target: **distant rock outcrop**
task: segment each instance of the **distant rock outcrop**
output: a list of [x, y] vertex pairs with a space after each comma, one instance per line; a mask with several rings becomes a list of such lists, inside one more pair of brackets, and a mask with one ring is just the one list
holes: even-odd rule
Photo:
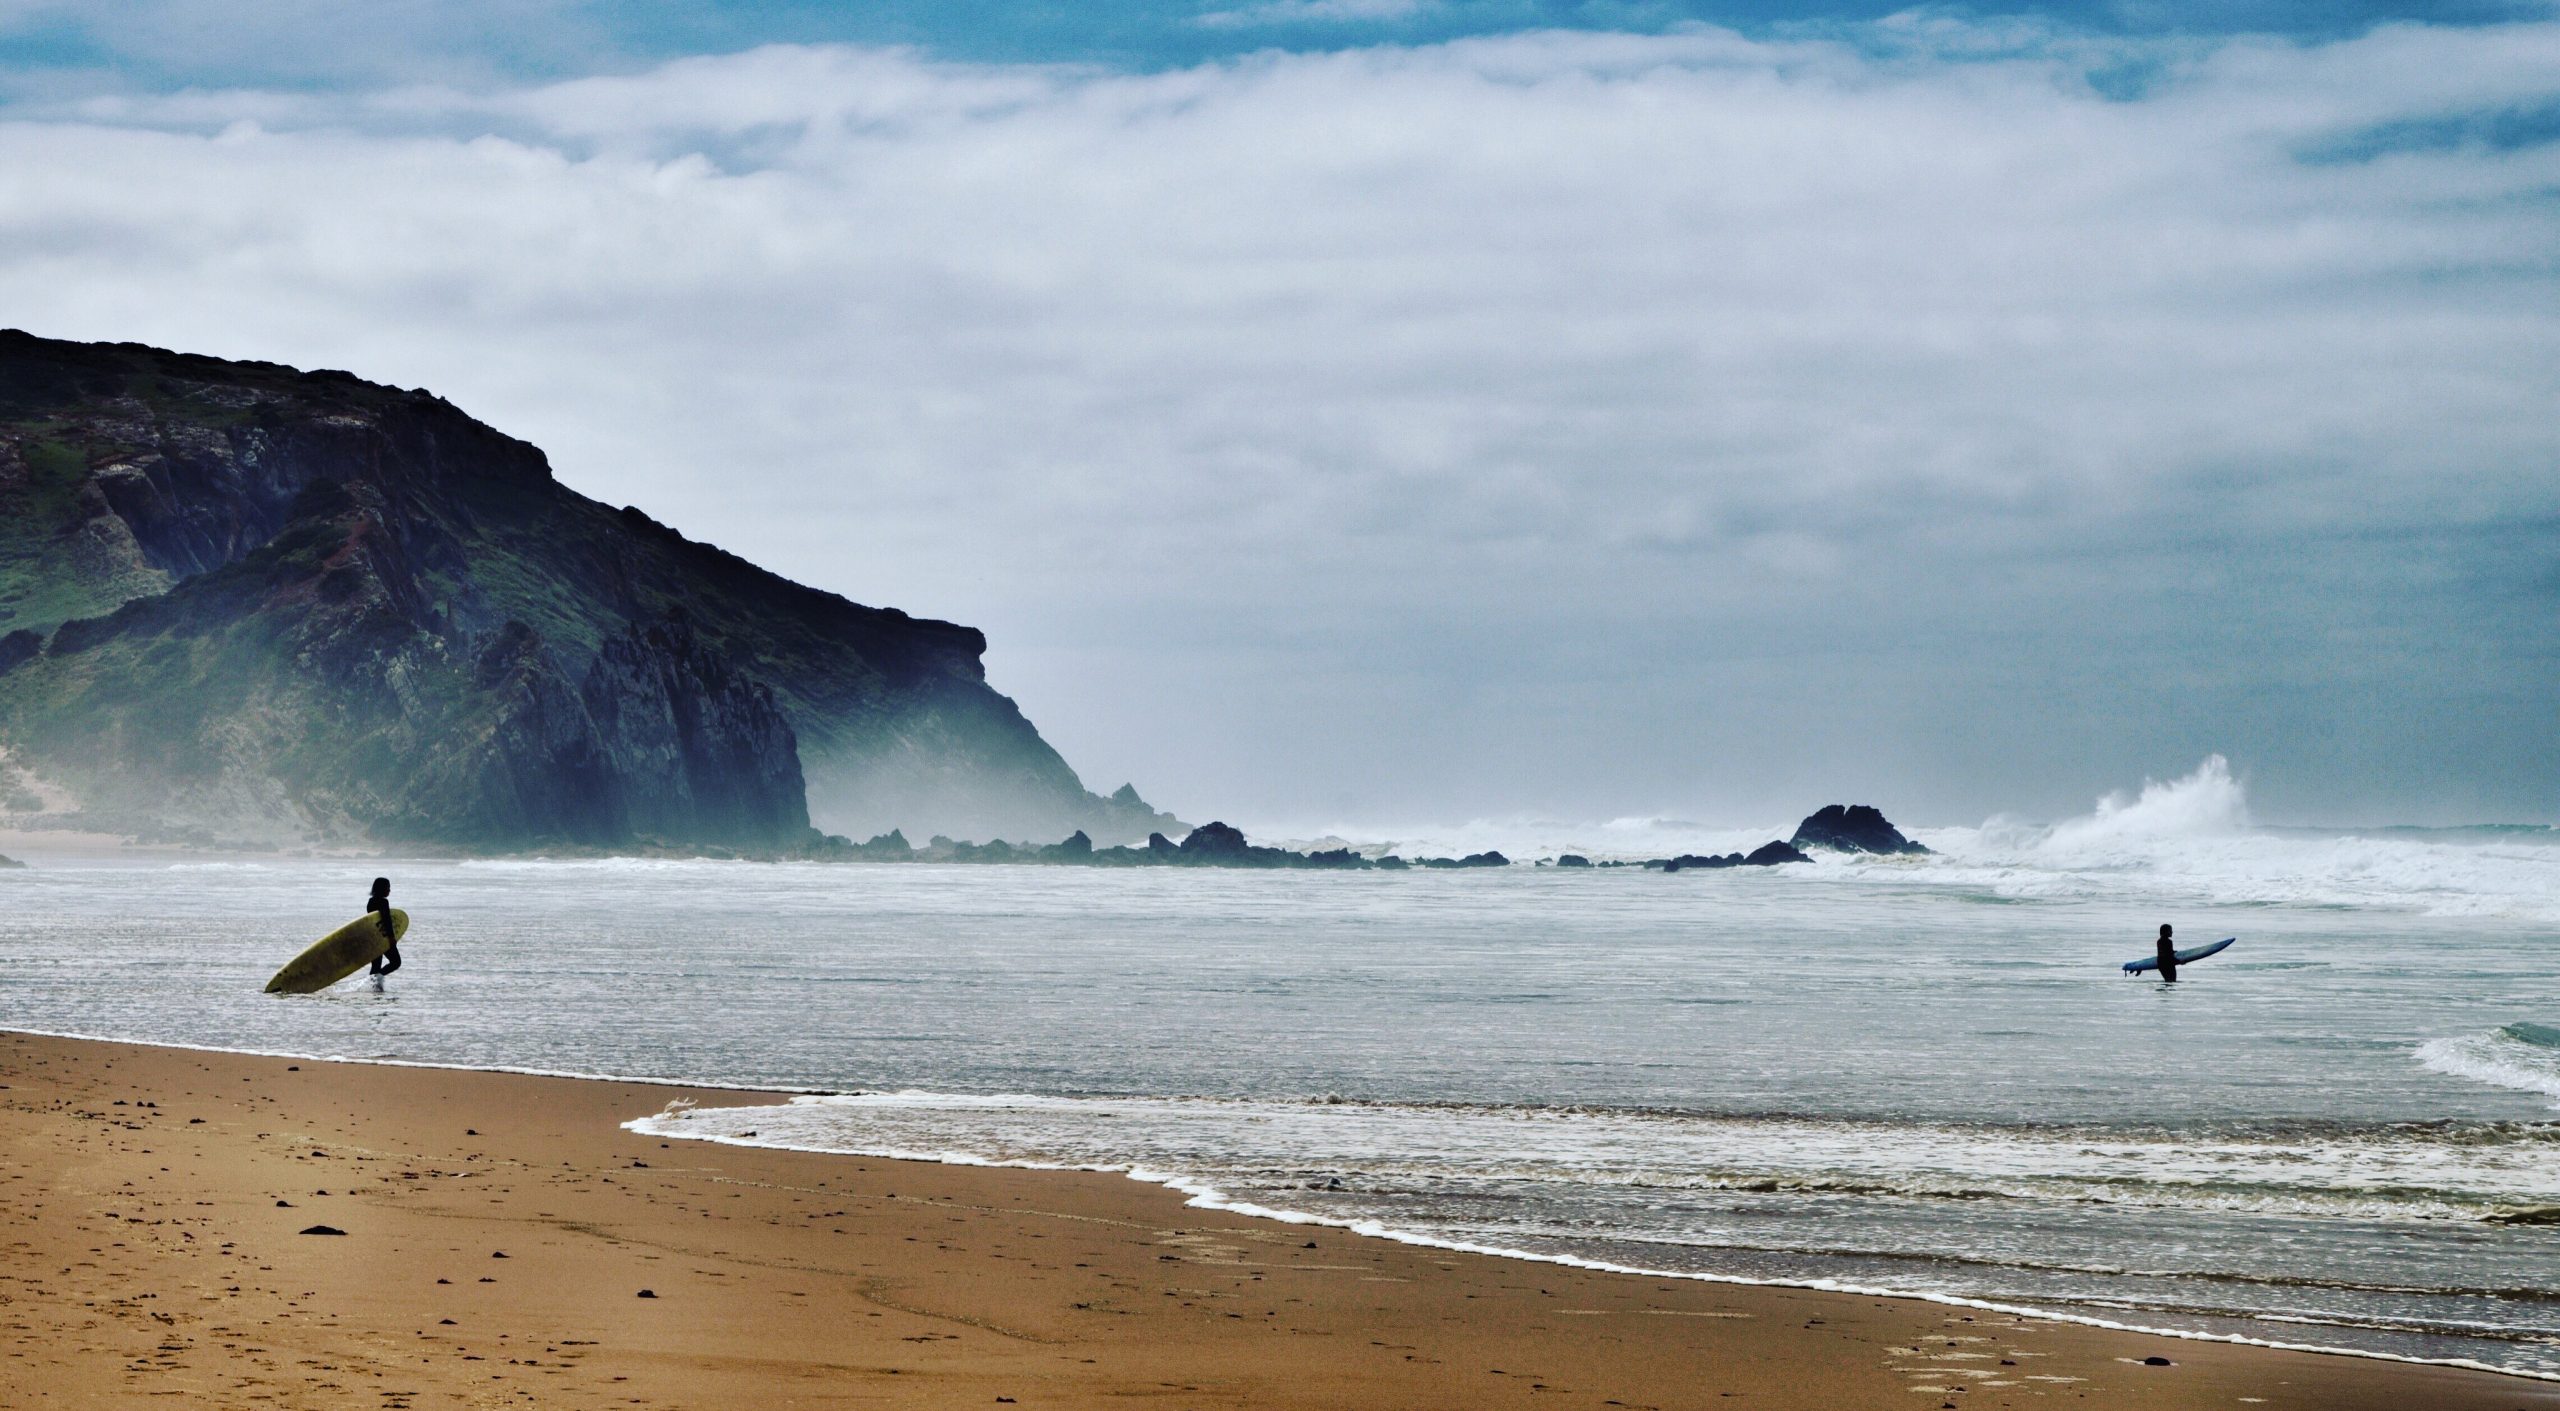
[[1511, 865], [1509, 858], [1495, 849], [1454, 859], [1435, 857], [1418, 858], [1414, 864], [1425, 868], [1445, 869], [1458, 868], [1503, 867]]
[[1712, 869], [1748, 866], [1763, 867], [1791, 863], [1811, 862], [1810, 858], [1789, 844], [1772, 840], [1747, 855], [1737, 852], [1720, 855], [1684, 855], [1647, 866], [1657, 866], [1665, 872], [1677, 872], [1688, 869]]
[[1245, 859], [1252, 850], [1241, 830], [1218, 821], [1213, 821], [1195, 830], [1179, 845], [1178, 852], [1184, 861], [1230, 863]]
[[[815, 856], [843, 860], [940, 863], [1011, 863], [1105, 867], [1185, 867], [1358, 870], [1373, 867], [1402, 868], [1408, 864], [1391, 857], [1372, 862], [1346, 847], [1302, 853], [1286, 849], [1252, 845], [1240, 829], [1217, 821], [1195, 829], [1178, 845], [1160, 833], [1151, 835], [1145, 847], [1098, 847], [1081, 829], [1056, 845], [1036, 846], [996, 840], [985, 843], [959, 842], [937, 834], [923, 850], [909, 850], [903, 837], [893, 833], [856, 846], [837, 838], [813, 850]], [[1497, 865], [1470, 858], [1465, 865]], [[1461, 865], [1443, 860], [1438, 865]]]
[[1845, 806], [1836, 804], [1825, 807], [1803, 820], [1790, 842], [1797, 848], [1820, 848], [1833, 851], [1878, 855], [1929, 854], [1929, 848], [1905, 837], [1874, 807], [1866, 805]]

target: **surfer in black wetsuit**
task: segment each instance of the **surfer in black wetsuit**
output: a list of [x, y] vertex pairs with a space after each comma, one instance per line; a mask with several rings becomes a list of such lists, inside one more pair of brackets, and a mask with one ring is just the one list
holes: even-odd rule
[[382, 978], [400, 969], [402, 961], [397, 948], [397, 936], [390, 913], [389, 894], [390, 883], [387, 878], [377, 877], [373, 882], [366, 909], [374, 918], [386, 940], [387, 948], [383, 955], [373, 960], [369, 972], [376, 987], [380, 986]]
[[2160, 927], [2157, 943], [2156, 957], [2158, 969], [2163, 982], [2175, 982], [2177, 978], [2177, 958], [2172, 938], [2172, 926], [2165, 923]]

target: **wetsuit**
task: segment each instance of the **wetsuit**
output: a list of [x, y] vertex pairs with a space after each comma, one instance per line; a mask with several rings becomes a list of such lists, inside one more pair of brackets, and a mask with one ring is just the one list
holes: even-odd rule
[[402, 961], [397, 948], [397, 936], [391, 917], [387, 894], [378, 894], [369, 899], [367, 910], [376, 916], [377, 923], [386, 938], [387, 946], [385, 953], [373, 961], [369, 973], [376, 977], [385, 976], [401, 968]]
[[2163, 982], [2175, 982], [2177, 978], [2177, 960], [2175, 947], [2172, 938], [2164, 936], [2158, 939], [2156, 954], [2158, 969]]

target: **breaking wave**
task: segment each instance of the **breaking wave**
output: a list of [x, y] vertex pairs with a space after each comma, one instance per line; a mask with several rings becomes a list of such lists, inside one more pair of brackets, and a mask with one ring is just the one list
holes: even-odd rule
[[1352, 1178], [1371, 1191], [1456, 1181], [1612, 1188], [2103, 1204], [2390, 1221], [2494, 1220], [2560, 1203], [2560, 1126], [2516, 1123], [2382, 1124], [2200, 1134], [2100, 1127], [1901, 1123], [1456, 1104], [906, 1092], [800, 1097], [778, 1106], [680, 1110], [631, 1125], [649, 1135], [718, 1138], [850, 1154], [1089, 1169], [1176, 1169], [1213, 1184], [1263, 1185], [1281, 1171]]
[[2432, 1070], [2495, 1086], [2534, 1093], [2550, 1098], [2560, 1109], [2560, 1029], [2529, 1022], [2518, 1022], [2481, 1034], [2438, 1038], [2422, 1044], [2417, 1051], [2420, 1062]]

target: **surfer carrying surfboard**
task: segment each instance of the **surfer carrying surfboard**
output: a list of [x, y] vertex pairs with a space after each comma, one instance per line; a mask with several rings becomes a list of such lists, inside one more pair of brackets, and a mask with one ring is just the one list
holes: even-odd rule
[[2156, 950], [2156, 961], [2162, 981], [2173, 983], [2177, 980], [2178, 959], [2172, 938], [2172, 925], [2165, 923], [2160, 926]]
[[383, 978], [401, 968], [402, 961], [397, 948], [398, 933], [394, 928], [389, 900], [390, 879], [378, 876], [373, 882], [366, 910], [386, 938], [386, 950], [372, 961], [369, 972], [374, 988], [381, 988]]

